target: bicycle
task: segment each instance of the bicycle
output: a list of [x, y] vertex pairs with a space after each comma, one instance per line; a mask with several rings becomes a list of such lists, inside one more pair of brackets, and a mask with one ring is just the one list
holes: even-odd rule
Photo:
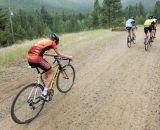
[[136, 37], [134, 36], [128, 36], [127, 39], [127, 45], [129, 49], [131, 47], [131, 43], [136, 44]]
[[[19, 124], [25, 124], [29, 123], [33, 120], [39, 115], [42, 110], [44, 106], [46, 101], [44, 100], [40, 97], [44, 88], [43, 86], [45, 85], [42, 75], [45, 72], [40, 72], [40, 70], [41, 69], [37, 68], [36, 69], [38, 73], [36, 82], [28, 85], [23, 88], [16, 96], [13, 101], [11, 108], [11, 116], [14, 122], [18, 123]], [[54, 56], [53, 68], [57, 69], [56, 70], [52, 81], [52, 84], [49, 88], [49, 92], [47, 93], [51, 96], [53, 96], [54, 92], [53, 88], [56, 82], [57, 89], [61, 92], [64, 93], [66, 93], [71, 90], [75, 80], [75, 70], [73, 66], [71, 65], [71, 61], [70, 59], [60, 58], [56, 56]], [[61, 64], [61, 60], [68, 60], [67, 65], [66, 63], [63, 67]], [[52, 55], [47, 55], [50, 56]]]
[[152, 39], [153, 38], [147, 35], [147, 39], [146, 37], [144, 41], [145, 47], [145, 51], [149, 51], [148, 50], [149, 45], [151, 48], [152, 44], [152, 41], [153, 43]]
[[154, 28], [152, 31], [153, 35], [152, 40], [153, 38], [153, 42], [154, 40], [156, 37], [155, 38], [156, 33], [156, 29]]

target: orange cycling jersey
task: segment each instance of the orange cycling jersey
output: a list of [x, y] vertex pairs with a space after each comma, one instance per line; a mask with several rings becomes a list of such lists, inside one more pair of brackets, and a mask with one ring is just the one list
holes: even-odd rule
[[44, 56], [42, 55], [46, 52], [45, 51], [52, 49], [57, 49], [57, 46], [55, 42], [50, 39], [45, 39], [43, 40], [42, 40], [39, 42], [28, 51], [28, 55], [31, 56]]

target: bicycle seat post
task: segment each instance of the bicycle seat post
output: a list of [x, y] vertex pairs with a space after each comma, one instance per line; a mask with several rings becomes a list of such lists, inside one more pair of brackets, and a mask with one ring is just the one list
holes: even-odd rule
[[36, 67], [37, 73], [38, 71], [37, 78], [37, 84], [40, 84], [40, 80], [39, 79], [41, 78], [41, 74], [39, 69], [40, 68]]

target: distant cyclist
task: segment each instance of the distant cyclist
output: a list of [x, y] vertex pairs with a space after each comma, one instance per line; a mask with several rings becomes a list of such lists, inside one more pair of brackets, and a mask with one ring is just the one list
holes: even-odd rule
[[48, 89], [51, 84], [52, 78], [53, 80], [54, 70], [53, 72], [52, 67], [50, 63], [44, 59], [44, 56], [43, 58], [45, 52], [49, 50], [53, 49], [57, 55], [58, 56], [60, 57], [72, 59], [72, 56], [67, 56], [60, 53], [57, 47], [57, 46], [59, 42], [59, 37], [54, 33], [50, 35], [50, 38], [47, 38], [40, 41], [38, 43], [31, 47], [31, 48], [28, 52], [28, 57], [27, 55], [29, 65], [33, 67], [38, 67], [44, 71], [45, 87], [43, 91], [41, 96], [42, 98], [43, 99], [47, 101], [50, 97], [46, 94], [48, 94]]
[[154, 32], [153, 33], [153, 37], [156, 38], [156, 32], [157, 28], [156, 30], [158, 23], [158, 21], [154, 15], [153, 18], [154, 24], [153, 28]]
[[[134, 40], [135, 36], [136, 38], [135, 31], [134, 31], [136, 27], [137, 29], [136, 25], [136, 22], [134, 17], [132, 17], [126, 21], [126, 28], [128, 31], [128, 38], [130, 36], [131, 37], [132, 35], [133, 39], [131, 40]], [[131, 35], [131, 33], [132, 33], [132, 34]]]
[[152, 31], [154, 27], [154, 25], [153, 16], [149, 16], [147, 20], [145, 21], [144, 26], [145, 40], [147, 37], [148, 33], [150, 33], [150, 38], [153, 43], [153, 37], [152, 39], [153, 35]]

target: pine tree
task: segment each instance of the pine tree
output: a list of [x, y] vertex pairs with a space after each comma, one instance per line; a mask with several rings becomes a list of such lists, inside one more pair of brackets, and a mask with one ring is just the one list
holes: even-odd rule
[[56, 34], [57, 33], [59, 32], [60, 22], [60, 17], [58, 13], [56, 12], [53, 17], [54, 17], [53, 24], [53, 30]]
[[[139, 16], [140, 14], [139, 7], [138, 9], [138, 5], [137, 2], [134, 9], [135, 13], [135, 14]], [[135, 16], [135, 15], [134, 14], [134, 16]]]
[[134, 6], [130, 5], [128, 9], [129, 18], [135, 15], [134, 10]]
[[139, 6], [140, 15], [144, 16], [145, 15], [145, 11], [144, 7], [140, 1]]
[[122, 9], [121, 0], [104, 0], [102, 4], [102, 10], [101, 19], [101, 23], [104, 27], [105, 24], [106, 27], [110, 27], [114, 25], [116, 24], [114, 23], [118, 23], [116, 21], [122, 17]]
[[88, 13], [85, 20], [84, 18], [84, 28], [87, 29], [91, 29], [92, 27], [92, 22], [91, 24], [92, 18], [93, 17], [89, 14]]
[[99, 25], [99, 21], [100, 17], [99, 19], [100, 15], [100, 8], [99, 1], [97, 0], [95, 0], [94, 5], [93, 17], [93, 21], [92, 22], [94, 28], [97, 28]]
[[36, 37], [40, 37], [43, 36], [44, 32], [45, 24], [43, 21], [41, 14], [36, 10], [34, 14], [34, 18], [33, 23], [34, 26], [33, 26], [35, 33]]
[[160, 1], [157, 1], [155, 5], [155, 7], [153, 13], [157, 18], [160, 18], [160, 12], [159, 14], [160, 10]]
[[76, 32], [77, 30], [76, 31], [77, 26], [77, 22], [75, 16], [75, 14], [73, 14], [70, 20], [69, 25], [69, 31], [72, 32]]
[[121, 0], [112, 0], [113, 3], [110, 5], [112, 6], [111, 13], [111, 26], [117, 26], [121, 25], [122, 20], [123, 22], [122, 16], [123, 18], [122, 14], [123, 16], [122, 11], [122, 7]]
[[43, 22], [49, 26], [51, 28], [52, 28], [53, 22], [53, 18], [52, 17], [45, 8], [43, 5], [41, 9], [41, 14]]
[[0, 46], [6, 46], [11, 43], [10, 37], [11, 38], [9, 27], [10, 27], [8, 18], [6, 10], [5, 12], [4, 9], [0, 8]]
[[44, 30], [44, 35], [46, 36], [50, 36], [48, 35], [51, 34], [51, 30], [50, 29], [46, 24]]
[[26, 38], [26, 32], [24, 28], [20, 25], [18, 25], [16, 29], [16, 32], [15, 36], [16, 40], [22, 40]]
[[28, 14], [27, 19], [27, 27], [26, 31], [27, 35], [27, 39], [31, 39], [35, 38], [35, 34], [36, 34], [34, 31], [34, 27], [33, 23], [34, 19], [34, 13], [30, 14]]
[[136, 23], [139, 24], [143, 24], [145, 19], [146, 15], [144, 8], [141, 2], [140, 3], [133, 6], [134, 5], [131, 5], [125, 8], [125, 14], [126, 20], [132, 17], [132, 16], [136, 18]]
[[104, 27], [110, 26], [110, 23], [111, 19], [110, 21], [111, 15], [110, 17], [111, 12], [111, 8], [109, 7], [110, 5], [110, 0], [104, 0], [102, 4], [102, 8], [101, 21], [101, 25]]

